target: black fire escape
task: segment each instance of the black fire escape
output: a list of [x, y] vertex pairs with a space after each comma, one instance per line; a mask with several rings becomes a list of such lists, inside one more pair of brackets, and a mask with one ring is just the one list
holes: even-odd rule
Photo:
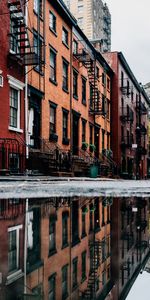
[[26, 3], [29, 1], [23, 0], [18, 0], [20, 1], [12, 0], [8, 0], [8, 5], [10, 13], [10, 50], [9, 57], [10, 57], [17, 60], [20, 64], [24, 66], [35, 65], [35, 66], [39, 64], [39, 54], [40, 54], [37, 48], [33, 46], [31, 46], [29, 36], [32, 36], [32, 31], [27, 27], [26, 22], [25, 15], [25, 11]]
[[102, 103], [100, 92], [98, 86], [98, 78], [96, 75], [96, 58], [91, 55], [91, 57], [87, 51], [83, 49], [82, 49], [77, 53], [73, 55], [79, 60], [77, 61], [81, 62], [87, 69], [89, 79], [90, 89], [89, 111], [90, 114], [95, 115], [101, 115], [105, 112], [103, 112]]

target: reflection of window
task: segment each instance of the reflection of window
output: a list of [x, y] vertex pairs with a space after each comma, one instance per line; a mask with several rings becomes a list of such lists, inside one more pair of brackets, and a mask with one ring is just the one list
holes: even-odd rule
[[55, 82], [56, 82], [56, 52], [51, 49], [50, 50], [50, 79]]
[[68, 265], [65, 265], [62, 269], [62, 300], [65, 300], [68, 296]]
[[54, 275], [51, 275], [48, 281], [49, 285], [48, 298], [48, 300], [56, 300], [56, 274], [52, 274]]
[[85, 209], [85, 205], [82, 209], [82, 236], [83, 238], [86, 234], [86, 215], [84, 211]]
[[83, 252], [82, 253], [82, 281], [86, 279], [86, 251], [85, 251]]
[[67, 213], [63, 213], [62, 218], [62, 245], [63, 247], [67, 245], [68, 243], [68, 215]]
[[49, 25], [51, 30], [55, 32], [56, 32], [56, 17], [51, 11], [49, 17], [50, 18], [49, 21], [50, 21]]
[[19, 268], [19, 260], [20, 256], [19, 249], [19, 231], [22, 227], [22, 225], [19, 225], [14, 227], [8, 228], [8, 268], [9, 272], [14, 272], [18, 270]]
[[78, 258], [74, 258], [73, 261], [73, 267], [72, 282], [72, 286], [74, 289], [77, 285], [77, 270]]
[[49, 252], [54, 251], [56, 248], [56, 220], [55, 216], [53, 217], [54, 216], [50, 216], [49, 225]]
[[28, 212], [28, 232], [27, 245], [29, 249], [32, 249], [33, 247], [33, 211], [29, 211], [31, 212]]

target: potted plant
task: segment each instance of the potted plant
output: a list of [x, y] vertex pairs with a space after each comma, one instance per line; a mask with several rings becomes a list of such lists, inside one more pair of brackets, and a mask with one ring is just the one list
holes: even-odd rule
[[87, 150], [88, 146], [88, 143], [84, 142], [82, 142], [82, 150], [85, 150], [83, 151]]
[[96, 146], [94, 144], [90, 144], [89, 147], [90, 152], [94, 152], [96, 150]]

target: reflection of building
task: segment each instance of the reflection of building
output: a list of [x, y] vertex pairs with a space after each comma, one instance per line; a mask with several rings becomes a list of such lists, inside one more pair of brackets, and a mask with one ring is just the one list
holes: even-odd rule
[[62, 198], [60, 199], [54, 198], [49, 199], [29, 200], [0, 200], [0, 236], [3, 241], [0, 245], [0, 273], [2, 280], [0, 283], [0, 290], [3, 300], [12, 300], [12, 294], [14, 300], [27, 300], [32, 298], [37, 300], [56, 299], [73, 299], [95, 299], [99, 297], [105, 298], [110, 291], [112, 287], [110, 265], [110, 257], [111, 253], [110, 242], [110, 207], [113, 201], [109, 198], [105, 199], [98, 198], [90, 199], [83, 198], [79, 199]]
[[120, 52], [114, 52], [110, 53], [105, 53], [104, 56], [114, 71], [115, 75], [114, 74], [112, 85], [113, 85], [112, 94], [112, 144], [111, 146], [114, 154], [114, 159], [120, 167], [121, 175], [127, 178], [144, 178], [147, 174], [147, 115], [149, 104], [149, 99], [141, 85], [137, 81], [133, 74], [122, 53]]
[[114, 199], [112, 208], [112, 272], [112, 276], [114, 280], [115, 284], [114, 295], [113, 299], [125, 299], [140, 270], [145, 259], [149, 253], [149, 245], [148, 222], [148, 199], [140, 198], [131, 198], [127, 199], [121, 198], [123, 199]]
[[64, 1], [70, 10], [71, 12], [77, 20], [78, 24], [88, 38], [92, 41], [96, 41], [100, 43], [101, 45], [101, 51], [103, 52], [112, 50], [111, 49], [111, 17], [107, 4], [105, 3], [101, 0], [94, 1], [90, 0], [85, 0], [78, 2], [80, 1], [74, 0], [75, 1], [64, 0]]
[[15, 300], [19, 299], [18, 296], [22, 294], [24, 290], [24, 233], [25, 211], [25, 204], [24, 200], [14, 199], [9, 200], [5, 199], [0, 199], [0, 241], [1, 239], [0, 248], [0, 299], [3, 300]]
[[[57, 199], [51, 198], [38, 209], [38, 203], [34, 204], [34, 208], [32, 208], [32, 199], [29, 203], [29, 208], [28, 237], [27, 266], [27, 293], [32, 294], [37, 292], [44, 296], [42, 299], [69, 299], [70, 295], [74, 299], [94, 299], [94, 297], [100, 295], [104, 298], [111, 288], [110, 275], [110, 206], [111, 202], [107, 201], [102, 202], [98, 197], [92, 200], [88, 199]], [[52, 202], [57, 203], [57, 208], [53, 206]]]

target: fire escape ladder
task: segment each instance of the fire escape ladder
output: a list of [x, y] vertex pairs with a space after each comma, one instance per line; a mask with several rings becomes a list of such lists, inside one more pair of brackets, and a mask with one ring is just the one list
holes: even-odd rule
[[102, 243], [98, 240], [94, 240], [96, 241], [90, 241], [89, 244], [91, 267], [89, 272], [88, 281], [87, 287], [85, 291], [81, 292], [81, 299], [88, 300], [92, 300], [96, 299], [96, 285], [99, 278], [98, 268], [99, 268], [101, 264], [102, 252]]
[[89, 55], [88, 51], [83, 49], [78, 53], [74, 54], [74, 55], [78, 60], [78, 61], [82, 63], [82, 65], [86, 67], [88, 75], [89, 81], [91, 88], [91, 93], [89, 103], [89, 113], [95, 115], [101, 115], [103, 114], [102, 109], [102, 105], [100, 96], [100, 92], [98, 86], [98, 79], [96, 75], [96, 59]]
[[38, 49], [35, 49], [35, 47], [31, 47], [29, 37], [29, 29], [26, 24], [25, 15], [25, 6], [27, 1], [23, 0], [18, 1], [14, 0], [8, 0], [8, 6], [10, 13], [10, 22], [11, 26], [10, 37], [10, 54], [17, 58], [19, 62], [20, 61], [22, 65], [39, 65]]

